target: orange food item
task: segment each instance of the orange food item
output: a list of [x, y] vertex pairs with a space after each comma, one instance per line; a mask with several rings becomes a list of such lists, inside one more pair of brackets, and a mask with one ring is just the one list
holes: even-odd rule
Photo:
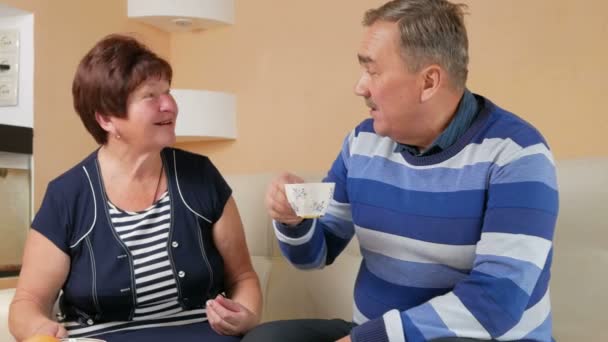
[[35, 335], [23, 341], [24, 342], [59, 342], [60, 340], [52, 336], [40, 335]]

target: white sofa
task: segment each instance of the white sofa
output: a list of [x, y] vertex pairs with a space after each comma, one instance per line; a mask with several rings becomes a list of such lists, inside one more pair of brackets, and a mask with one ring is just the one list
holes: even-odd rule
[[[557, 341], [605, 341], [608, 334], [604, 331], [607, 321], [604, 308], [608, 307], [608, 296], [606, 284], [608, 280], [608, 243], [608, 158], [558, 161], [558, 177], [560, 189], [560, 213], [555, 241], [555, 253], [551, 294], [554, 316], [554, 333]], [[266, 187], [274, 175], [268, 174], [226, 176], [232, 187], [245, 227], [248, 242], [254, 265], [260, 277], [264, 294], [264, 320], [311, 317], [351, 319], [352, 310], [352, 291], [360, 257], [357, 244], [354, 240], [333, 265], [320, 271], [302, 271], [293, 269], [280, 255], [269, 220], [264, 209], [264, 195]], [[6, 326], [8, 306], [14, 290], [0, 290], [0, 342], [13, 341]], [[322, 175], [309, 174], [304, 177], [310, 180], [320, 179]]]

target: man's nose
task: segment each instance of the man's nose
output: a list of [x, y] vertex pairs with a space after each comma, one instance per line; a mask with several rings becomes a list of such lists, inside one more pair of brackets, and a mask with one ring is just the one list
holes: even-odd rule
[[367, 85], [367, 77], [366, 75], [362, 75], [359, 79], [355, 85], [354, 90], [355, 94], [362, 97], [366, 98], [370, 96], [369, 89]]

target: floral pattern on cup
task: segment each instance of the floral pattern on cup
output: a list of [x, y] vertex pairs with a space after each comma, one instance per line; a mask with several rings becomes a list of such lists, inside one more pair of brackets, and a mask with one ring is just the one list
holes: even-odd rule
[[335, 187], [335, 183], [302, 183], [298, 184], [286, 184], [285, 189], [288, 201], [290, 205], [298, 216], [305, 218], [316, 218], [324, 215], [332, 198]]

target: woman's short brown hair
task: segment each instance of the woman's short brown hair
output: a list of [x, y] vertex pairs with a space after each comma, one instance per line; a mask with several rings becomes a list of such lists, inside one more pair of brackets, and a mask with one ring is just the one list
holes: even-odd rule
[[124, 118], [127, 114], [127, 98], [140, 84], [152, 77], [166, 80], [171, 84], [172, 76], [172, 69], [168, 62], [158, 56], [144, 45], [131, 37], [123, 35], [113, 34], [105, 37], [94, 46], [82, 59], [75, 74], [72, 89], [74, 107], [88, 131], [99, 144], [104, 144], [108, 141], [107, 133], [98, 123], [95, 117], [96, 112], [102, 115]]

